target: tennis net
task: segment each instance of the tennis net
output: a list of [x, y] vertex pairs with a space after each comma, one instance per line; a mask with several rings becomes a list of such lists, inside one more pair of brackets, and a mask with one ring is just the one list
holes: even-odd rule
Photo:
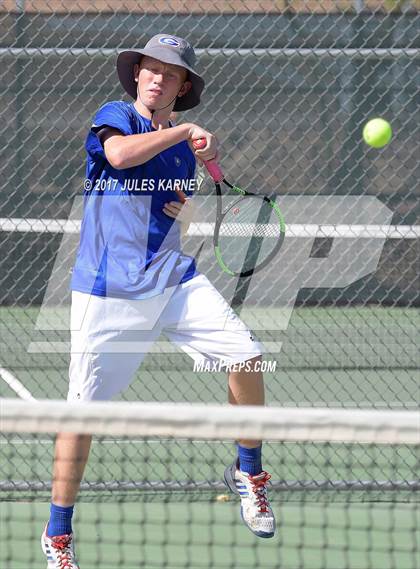
[[[78, 558], [82, 569], [139, 568], [239, 568], [406, 569], [418, 567], [419, 493], [420, 415], [414, 411], [378, 411], [334, 409], [270, 408], [141, 403], [73, 403], [46, 401], [1, 400], [2, 433], [0, 447], [1, 531], [0, 566], [5, 569], [29, 569], [44, 565], [38, 541], [48, 515], [54, 432], [93, 433], [94, 439], [76, 510], [74, 529]], [[235, 456], [234, 439], [263, 439], [264, 468], [271, 473], [269, 496], [278, 522], [274, 539], [262, 540], [253, 536], [241, 522], [239, 501], [223, 486], [223, 472]]]

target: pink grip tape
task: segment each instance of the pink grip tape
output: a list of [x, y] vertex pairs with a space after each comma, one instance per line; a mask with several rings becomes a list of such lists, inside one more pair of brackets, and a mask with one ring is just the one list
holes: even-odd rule
[[[212, 160], [203, 161], [205, 166], [208, 171], [210, 175], [216, 183], [223, 181], [224, 175], [217, 161], [213, 159]], [[203, 149], [206, 145], [206, 140], [202, 138], [193, 141], [193, 145], [195, 149]]]

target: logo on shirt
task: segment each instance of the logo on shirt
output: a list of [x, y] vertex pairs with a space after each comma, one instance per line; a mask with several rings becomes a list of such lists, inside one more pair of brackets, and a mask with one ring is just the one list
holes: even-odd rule
[[171, 37], [163, 37], [159, 39], [159, 43], [166, 45], [177, 46], [179, 46], [180, 45], [178, 41], [175, 39]]
[[174, 157], [175, 164], [178, 168], [181, 164], [181, 159], [177, 156]]

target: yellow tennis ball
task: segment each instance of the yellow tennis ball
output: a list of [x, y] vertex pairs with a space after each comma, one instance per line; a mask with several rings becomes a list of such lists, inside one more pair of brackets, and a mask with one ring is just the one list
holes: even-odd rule
[[363, 129], [363, 138], [366, 143], [370, 146], [374, 148], [382, 148], [391, 141], [392, 135], [392, 129], [390, 123], [384, 119], [380, 118], [374, 118], [366, 123]]
[[228, 495], [222, 494], [217, 496], [216, 499], [217, 502], [226, 502], [230, 501], [230, 497]]

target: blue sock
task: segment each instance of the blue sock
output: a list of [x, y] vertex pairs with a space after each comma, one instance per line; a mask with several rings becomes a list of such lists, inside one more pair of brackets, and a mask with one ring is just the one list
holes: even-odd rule
[[50, 510], [50, 519], [47, 531], [47, 535], [50, 537], [55, 536], [68, 534], [72, 533], [72, 518], [73, 514], [74, 506], [66, 507], [57, 506], [51, 503]]
[[237, 447], [238, 451], [239, 463], [239, 467], [242, 472], [245, 472], [251, 475], [255, 475], [262, 472], [262, 465], [261, 458], [262, 444], [258, 447], [254, 448], [249, 448], [243, 447], [238, 444]]

